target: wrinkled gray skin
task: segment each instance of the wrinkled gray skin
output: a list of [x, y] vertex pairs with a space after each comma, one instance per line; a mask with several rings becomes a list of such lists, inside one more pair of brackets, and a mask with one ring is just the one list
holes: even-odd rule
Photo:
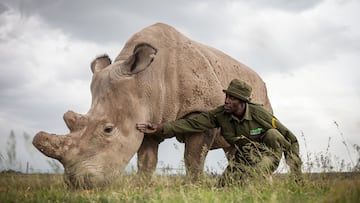
[[[237, 78], [245, 81], [252, 85], [253, 89], [252, 97], [254, 102], [263, 103], [268, 110], [272, 111], [267, 95], [265, 84], [259, 76], [252, 70], [223, 53], [213, 48], [198, 43], [187, 38], [170, 26], [159, 23], [142, 30], [130, 38], [112, 65], [108, 56], [97, 57], [91, 64], [93, 75], [91, 86], [92, 102], [90, 110], [84, 116], [68, 110], [64, 115], [64, 120], [70, 131], [67, 135], [58, 135], [40, 132], [33, 138], [33, 144], [45, 155], [58, 160], [63, 164], [65, 181], [72, 187], [90, 188], [102, 186], [108, 183], [120, 174], [133, 156], [137, 151], [139, 173], [152, 174], [156, 167], [159, 143], [175, 135], [144, 135], [136, 130], [135, 123], [149, 121], [158, 123], [191, 116], [201, 112], [206, 111], [224, 103], [224, 95], [222, 90], [226, 88], [232, 79]], [[197, 179], [203, 170], [204, 157], [209, 149], [223, 148], [231, 154], [232, 147], [218, 134], [218, 130], [210, 130], [204, 134], [176, 135], [178, 140], [185, 143], [185, 162], [187, 173]]]

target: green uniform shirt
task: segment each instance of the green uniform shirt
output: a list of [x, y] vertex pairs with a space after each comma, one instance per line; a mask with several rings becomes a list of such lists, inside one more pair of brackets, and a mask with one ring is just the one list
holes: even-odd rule
[[[253, 141], [260, 142], [262, 137], [266, 131], [272, 128], [276, 128], [293, 147], [293, 144], [297, 143], [297, 139], [293, 133], [289, 130], [261, 105], [251, 103], [247, 103], [244, 117], [240, 120], [233, 115], [224, 111], [224, 107], [223, 105], [207, 112], [202, 113], [192, 118], [178, 120], [170, 122], [164, 123], [164, 134], [185, 133], [198, 132], [202, 132], [209, 129], [220, 127], [221, 131], [221, 134], [229, 143], [234, 144], [240, 137], [244, 136]], [[293, 150], [298, 152], [298, 148]], [[291, 148], [290, 151], [293, 151]]]

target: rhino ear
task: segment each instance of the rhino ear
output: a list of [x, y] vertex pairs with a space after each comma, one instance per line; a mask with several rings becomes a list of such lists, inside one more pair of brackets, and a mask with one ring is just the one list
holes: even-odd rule
[[150, 45], [145, 43], [142, 43], [137, 45], [134, 49], [133, 53], [124, 63], [125, 67], [123, 72], [124, 72], [128, 74], [135, 74], [144, 70], [152, 63], [157, 53], [157, 49]]
[[108, 55], [104, 54], [104, 55], [99, 56], [94, 59], [91, 64], [91, 69], [92, 73], [98, 72], [99, 71], [105, 68], [109, 65], [111, 64], [111, 60]]

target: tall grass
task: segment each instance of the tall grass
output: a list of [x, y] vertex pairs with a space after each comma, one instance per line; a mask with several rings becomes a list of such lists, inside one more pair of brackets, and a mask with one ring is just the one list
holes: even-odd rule
[[304, 178], [303, 184], [296, 184], [292, 179], [285, 175], [275, 175], [272, 182], [264, 181], [254, 181], [242, 186], [237, 186], [217, 187], [217, 177], [205, 176], [202, 181], [195, 183], [187, 182], [183, 175], [161, 176], [155, 176], [150, 180], [146, 180], [134, 175], [124, 175], [118, 178], [112, 184], [105, 188], [99, 188], [91, 190], [69, 190], [62, 179], [61, 175], [39, 174], [0, 174], [0, 202], [357, 202], [360, 197], [360, 174], [355, 174], [348, 176], [337, 174], [329, 174], [325, 173], [320, 175], [312, 174], [307, 174]]
[[[320, 172], [324, 173], [329, 172], [360, 172], [360, 147], [357, 143], [352, 145], [352, 149], [346, 141], [345, 137], [343, 133], [340, 129], [338, 122], [334, 121], [334, 124], [338, 132], [339, 137], [341, 138], [341, 142], [344, 146], [347, 152], [348, 157], [350, 162], [344, 160], [344, 159], [332, 154], [331, 149], [333, 137], [328, 137], [327, 144], [325, 151], [317, 152], [309, 152], [307, 146], [307, 142], [306, 137], [302, 131], [301, 133], [301, 137], [303, 140], [304, 145], [304, 149], [301, 153], [305, 154], [305, 158], [303, 157], [302, 159], [304, 163], [303, 166], [303, 171], [307, 173]], [[356, 163], [352, 160], [351, 151], [357, 155]]]
[[335, 120], [334, 123], [336, 126], [340, 136], [342, 138], [342, 142], [344, 145], [348, 153], [348, 155], [352, 164], [353, 168], [355, 166], [350, 152], [348, 145], [344, 137], [344, 135], [342, 131], [340, 129], [339, 125]]

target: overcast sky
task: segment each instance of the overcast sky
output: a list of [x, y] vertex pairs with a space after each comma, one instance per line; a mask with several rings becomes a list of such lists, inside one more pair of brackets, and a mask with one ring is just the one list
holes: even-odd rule
[[[45, 170], [49, 169], [44, 155], [25, 143], [23, 135], [25, 131], [30, 137], [30, 141], [37, 132], [42, 130], [65, 135], [68, 131], [62, 119], [63, 113], [70, 109], [80, 113], [87, 113], [91, 101], [90, 86], [91, 78], [90, 63], [97, 55], [107, 53], [113, 59], [117, 56], [127, 39], [143, 28], [158, 22], [167, 23], [192, 39], [220, 50], [254, 69], [266, 82], [276, 117], [297, 135], [303, 160], [307, 162], [307, 154], [327, 153], [345, 160], [348, 164], [357, 158], [353, 145], [360, 145], [360, 27], [358, 21], [360, 17], [360, 0], [303, 0], [299, 1], [277, 0], [240, 0], [168, 1], [164, 0], [142, 1], [137, 0], [127, 1], [113, 0], [109, 1], [81, 0], [74, 1], [56, 0], [1, 0], [0, 6], [0, 151], [6, 159], [6, 143], [11, 130], [14, 130], [17, 140], [17, 157], [24, 167], [26, 160], [36, 170]], [[183, 145], [172, 139], [160, 145], [160, 165], [182, 166]], [[222, 150], [211, 151], [206, 162], [207, 168], [222, 172], [221, 168], [227, 166]], [[350, 155], [347, 150], [344, 141], [348, 147]]]

